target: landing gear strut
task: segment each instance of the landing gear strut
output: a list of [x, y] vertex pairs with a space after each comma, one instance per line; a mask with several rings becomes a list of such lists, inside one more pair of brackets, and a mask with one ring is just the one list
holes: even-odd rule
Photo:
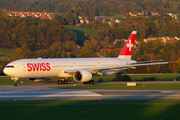
[[91, 80], [87, 82], [83, 82], [83, 84], [95, 84], [95, 81], [93, 80]]
[[69, 84], [69, 80], [62, 79], [64, 80], [59, 80], [58, 79], [57, 84]]

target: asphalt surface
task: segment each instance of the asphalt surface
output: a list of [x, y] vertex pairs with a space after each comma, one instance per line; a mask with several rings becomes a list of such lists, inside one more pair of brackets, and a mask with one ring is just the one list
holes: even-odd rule
[[[54, 83], [48, 84], [39, 83], [37, 84], [21, 85], [17, 86], [9, 85], [1, 85], [0, 88], [0, 100], [3, 101], [9, 100], [13, 101], [18, 100], [115, 100], [120, 99], [118, 100], [133, 99], [180, 99], [180, 90], [109, 90], [89, 89], [62, 89], [48, 88], [51, 86], [56, 86], [58, 85]], [[180, 83], [179, 81], [175, 82], [146, 82], [146, 84], [151, 83]], [[115, 84], [115, 82], [111, 82], [105, 83], [107, 82], [103, 83], [96, 83], [99, 84]], [[119, 84], [119, 82], [116, 82], [116, 84]], [[121, 84], [126, 84], [121, 82], [120, 82]]]

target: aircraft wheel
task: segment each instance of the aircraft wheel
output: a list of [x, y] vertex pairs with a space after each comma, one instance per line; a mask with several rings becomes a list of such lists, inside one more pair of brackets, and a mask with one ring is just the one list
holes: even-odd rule
[[95, 84], [95, 81], [93, 80], [88, 81], [90, 82], [86, 82], [89, 84]]
[[59, 80], [58, 79], [57, 84], [69, 84], [69, 80]]
[[64, 80], [64, 84], [69, 84], [69, 80]]
[[67, 84], [69, 84], [69, 80], [67, 80]]
[[61, 81], [59, 80], [58, 79], [57, 84], [61, 84]]
[[15, 85], [13, 86], [18, 86], [18, 82], [17, 81], [13, 83]]

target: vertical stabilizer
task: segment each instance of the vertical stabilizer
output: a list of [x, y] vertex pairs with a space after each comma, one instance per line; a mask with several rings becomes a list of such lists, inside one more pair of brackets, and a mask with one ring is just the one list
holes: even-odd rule
[[138, 31], [132, 31], [132, 32], [129, 38], [128, 39], [128, 40], [121, 51], [121, 52], [118, 57], [118, 58], [131, 60], [131, 58], [134, 46], [136, 36], [137, 32]]

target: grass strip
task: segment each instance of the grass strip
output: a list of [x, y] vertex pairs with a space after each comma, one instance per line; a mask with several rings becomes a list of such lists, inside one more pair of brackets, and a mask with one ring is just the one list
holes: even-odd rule
[[180, 100], [32, 100], [34, 101], [29, 100], [25, 100], [21, 101], [22, 100], [18, 101], [0, 101], [0, 107], [24, 107], [37, 106], [41, 107], [42, 106], [89, 106], [93, 105], [106, 106], [123, 105], [155, 105], [176, 105], [180, 106]]
[[[180, 75], [178, 74], [164, 74], [156, 75], [152, 75], [146, 74], [148, 75], [141, 74], [143, 75], [139, 74], [141, 75], [128, 75], [131, 77], [132, 81], [140, 81], [144, 78], [150, 77], [154, 77], [158, 78], [158, 81], [173, 81], [175, 79], [176, 81], [180, 81]], [[13, 83], [13, 82], [10, 77], [0, 77], [0, 85], [12, 85]], [[28, 84], [31, 82], [26, 78], [20, 78], [18, 81], [19, 85], [24, 84]], [[103, 81], [104, 82], [108, 82], [112, 81], [112, 80], [115, 76], [113, 75], [111, 76], [104, 76], [102, 77]], [[97, 82], [101, 77], [101, 76], [94, 76], [93, 79], [94, 80]], [[52, 78], [52, 81], [49, 82], [56, 82], [61, 79], [59, 78]], [[71, 78], [69, 78], [70, 82], [74, 82], [75, 81]], [[21, 82], [22, 80], [22, 84]]]
[[56, 120], [62, 119], [71, 120], [77, 120], [81, 119], [92, 120], [97, 120], [101, 119], [105, 120], [114, 119], [120, 119], [127, 120], [131, 119], [145, 120], [143, 119], [152, 120], [161, 120], [178, 119], [180, 116], [179, 112], [180, 108], [179, 106], [180, 102], [180, 100], [94, 100], [96, 101], [88, 100], [59, 100], [55, 100], [49, 101], [51, 100], [47, 100], [45, 101], [0, 101], [0, 106], [1, 120], [10, 120], [15, 119], [22, 120], [27, 119], [25, 120], [40, 119], [47, 120], [51, 119]]

